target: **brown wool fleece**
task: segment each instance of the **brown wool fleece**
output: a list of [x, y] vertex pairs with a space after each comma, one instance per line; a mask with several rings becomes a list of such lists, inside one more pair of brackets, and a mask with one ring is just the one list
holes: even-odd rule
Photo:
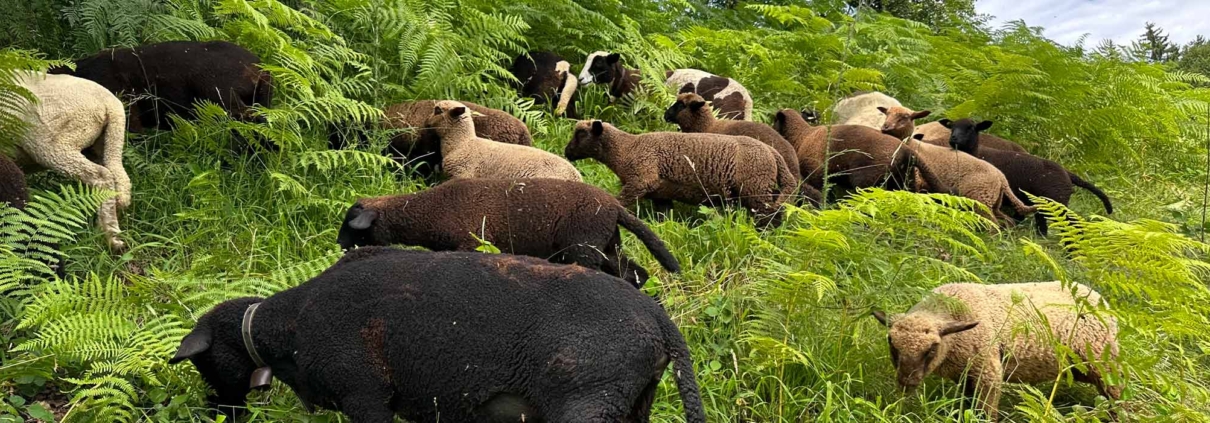
[[605, 164], [620, 178], [623, 185], [618, 200], [628, 208], [641, 198], [698, 204], [720, 198], [738, 200], [744, 207], [754, 211], [768, 222], [776, 222], [778, 208], [794, 194], [796, 182], [785, 163], [772, 147], [750, 138], [715, 134], [700, 134], [661, 132], [638, 135], [629, 134], [601, 121], [581, 121], [576, 126], [574, 136], [564, 152], [570, 161], [593, 158]]
[[[405, 157], [410, 162], [419, 160], [434, 166], [441, 164], [440, 136], [434, 131], [425, 127], [425, 123], [433, 114], [437, 100], [421, 100], [393, 105], [385, 109], [384, 128], [403, 130], [391, 140], [392, 153]], [[489, 108], [474, 103], [460, 102], [481, 115], [474, 116], [475, 132], [477, 137], [503, 143], [528, 146], [532, 146], [532, 138], [527, 126], [519, 119], [501, 110]]]
[[762, 142], [774, 148], [785, 161], [797, 181], [802, 179], [798, 157], [794, 147], [771, 127], [758, 122], [733, 120], [716, 118], [711, 104], [698, 94], [694, 93], [685, 93], [679, 95], [676, 102], [668, 109], [665, 115], [666, 120], [679, 126], [682, 132], [691, 133], [709, 133], [738, 136], [746, 136]]
[[25, 175], [19, 167], [14, 162], [4, 155], [0, 155], [0, 203], [7, 203], [9, 207], [23, 209], [28, 201], [28, 192]]
[[491, 178], [504, 179], [527, 178], [551, 178], [582, 182], [581, 175], [572, 164], [556, 155], [534, 147], [500, 143], [476, 137], [471, 111], [466, 109], [462, 103], [447, 100], [438, 102], [433, 110], [441, 113], [432, 115], [426, 123], [440, 136], [443, 168], [451, 178]]
[[[888, 339], [901, 386], [917, 386], [930, 372], [957, 382], [966, 377], [967, 386], [974, 389], [983, 408], [992, 419], [997, 419], [1000, 391], [1003, 383], [1053, 383], [1064, 367], [1055, 350], [1055, 341], [1074, 351], [1089, 366], [1086, 372], [1076, 371], [1075, 380], [1092, 384], [1108, 398], [1118, 399], [1123, 386], [1108, 386], [1102, 377], [1105, 369], [1112, 367], [1119, 353], [1116, 319], [1087, 309], [1079, 315], [1071, 286], [1065, 287], [1059, 282], [988, 285], [967, 283], [945, 284], [933, 290], [935, 296], [919, 303], [905, 314], [888, 318], [884, 315], [875, 314], [890, 327]], [[1075, 296], [1094, 306], [1101, 306], [1101, 296], [1087, 286], [1076, 284]], [[1110, 362], [1102, 362], [1103, 355]]]
[[[635, 234], [668, 271], [678, 272], [679, 264], [659, 238], [606, 191], [583, 183], [551, 179], [455, 179], [427, 190], [412, 194], [360, 199], [347, 213], [338, 240], [343, 248], [376, 245], [401, 245], [418, 246], [437, 251], [473, 251], [481, 245], [479, 239], [490, 242], [503, 253], [533, 256], [559, 263], [573, 263], [604, 271], [641, 287], [648, 277], [647, 271], [627, 258], [621, 250], [620, 226]], [[350, 223], [370, 212], [369, 228], [357, 229]]]
[[915, 152], [918, 159], [936, 172], [942, 183], [949, 187], [949, 191], [930, 188], [931, 192], [944, 192], [969, 198], [986, 205], [990, 213], [984, 216], [1006, 225], [1013, 223], [1012, 219], [999, 210], [1004, 199], [1008, 200], [1017, 213], [1023, 216], [1036, 212], [1036, 207], [1025, 205], [1014, 195], [1008, 182], [1003, 173], [987, 162], [960, 151], [921, 142], [913, 138], [908, 144]]

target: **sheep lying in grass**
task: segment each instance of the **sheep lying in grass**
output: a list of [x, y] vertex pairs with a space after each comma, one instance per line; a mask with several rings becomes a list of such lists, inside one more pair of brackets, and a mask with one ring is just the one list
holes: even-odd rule
[[554, 114], [559, 117], [565, 114], [573, 118], [578, 116], [575, 108], [576, 92], [578, 85], [577, 77], [570, 72], [570, 63], [557, 54], [546, 52], [533, 52], [519, 55], [515, 58], [510, 71], [517, 80], [516, 87], [522, 96], [533, 98], [536, 104], [546, 104], [552, 101], [556, 103]]
[[880, 92], [859, 92], [837, 102], [835, 106], [833, 123], [837, 125], [857, 125], [869, 127], [877, 130], [881, 128], [885, 117], [877, 109], [883, 107], [887, 108], [901, 106], [900, 101]]
[[667, 109], [664, 117], [665, 121], [678, 125], [682, 132], [691, 133], [710, 133], [739, 136], [745, 136], [755, 139], [773, 147], [784, 160], [797, 180], [802, 180], [796, 150], [789, 142], [769, 126], [758, 122], [716, 119], [713, 108], [703, 97], [695, 93], [685, 93], [678, 96], [676, 102]]
[[[392, 129], [405, 130], [392, 139], [388, 151], [392, 156], [405, 158], [409, 162], [420, 162], [428, 165], [428, 169], [436, 169], [442, 163], [441, 146], [441, 139], [433, 129], [425, 127], [426, 121], [433, 116], [437, 100], [419, 100], [390, 106], [385, 111], [384, 127]], [[472, 111], [476, 137], [508, 144], [532, 146], [532, 138], [527, 126], [519, 119], [504, 111], [486, 107], [473, 103], [461, 102]]]
[[[711, 103], [721, 118], [737, 120], [752, 120], [753, 100], [748, 91], [736, 80], [719, 76], [698, 69], [678, 69], [666, 72], [665, 84], [681, 93], [696, 93]], [[609, 84], [609, 96], [611, 102], [626, 96], [638, 88], [641, 75], [638, 70], [624, 68], [620, 54], [598, 51], [589, 55], [580, 74], [580, 83], [584, 85], [596, 83]]]
[[[31, 127], [26, 137], [19, 144], [13, 161], [25, 169], [46, 168], [76, 179], [90, 186], [115, 191], [117, 196], [103, 203], [99, 211], [99, 222], [112, 250], [123, 251], [126, 245], [119, 238], [118, 211], [129, 206], [131, 199], [131, 182], [122, 164], [126, 124], [124, 106], [114, 95], [97, 83], [73, 76], [26, 73], [19, 76], [18, 83], [36, 96], [39, 102], [29, 106], [24, 117]], [[91, 162], [81, 151], [91, 149], [100, 159], [100, 164]]]
[[[1058, 163], [1028, 154], [982, 147], [981, 142], [983, 138], [980, 132], [993, 126], [991, 121], [984, 121], [977, 124], [968, 118], [952, 122], [943, 118], [939, 123], [951, 130], [950, 145], [957, 149], [986, 161], [994, 166], [1002, 172], [1011, 186], [1016, 197], [1023, 203], [1028, 205], [1032, 204], [1025, 192], [1050, 199], [1066, 206], [1074, 190], [1072, 185], [1082, 187], [1090, 191], [1101, 200], [1108, 213], [1112, 213], [1112, 204], [1106, 194], [1094, 185], [1073, 174]], [[1047, 222], [1043, 216], [1037, 215], [1035, 219], [1038, 232], [1045, 236], [1047, 232]]]
[[6, 204], [10, 207], [18, 209], [23, 209], [28, 201], [28, 190], [24, 172], [10, 159], [2, 154], [0, 154], [0, 204]]
[[[905, 139], [915, 134], [922, 134], [924, 143], [945, 147], [950, 147], [949, 140], [952, 132], [940, 122], [934, 122], [919, 126], [915, 126], [915, 120], [930, 115], [929, 111], [917, 112], [902, 106], [876, 109], [884, 115], [880, 129], [885, 133], [900, 139]], [[983, 147], [1022, 153], [1029, 153], [1023, 147], [1011, 141], [988, 134], [980, 134], [980, 143]]]
[[453, 178], [486, 178], [507, 179], [530, 178], [549, 178], [576, 181], [582, 181], [581, 175], [572, 164], [556, 155], [533, 147], [500, 143], [476, 137], [471, 111], [462, 103], [446, 100], [437, 103], [426, 125], [432, 128], [441, 138], [442, 161], [445, 172]]
[[1004, 175], [997, 168], [986, 162], [963, 152], [922, 142], [923, 134], [915, 134], [908, 144], [915, 152], [917, 159], [926, 163], [928, 168], [933, 169], [942, 183], [949, 188], [948, 190], [933, 188], [917, 188], [934, 192], [944, 192], [969, 198], [984, 204], [988, 209], [986, 217], [1005, 226], [1014, 225], [1015, 221], [1000, 210], [1003, 201], [1006, 197], [1017, 213], [1022, 216], [1028, 216], [1036, 211], [1036, 207], [1023, 204], [1013, 193], [1010, 185]]
[[573, 138], [565, 149], [566, 157], [572, 161], [593, 158], [603, 163], [619, 176], [622, 186], [618, 200], [628, 208], [642, 198], [677, 201], [696, 205], [718, 199], [738, 200], [740, 204], [756, 213], [762, 225], [779, 223], [779, 206], [789, 199], [796, 186], [796, 181], [781, 156], [771, 147], [751, 138], [713, 134], [698, 134], [663, 132], [632, 135], [600, 121], [581, 121], [576, 126]]
[[[877, 310], [873, 315], [889, 329], [888, 343], [900, 386], [911, 388], [917, 387], [928, 374], [933, 373], [954, 381], [965, 379], [968, 394], [974, 392], [990, 420], [997, 420], [1002, 383], [1042, 383], [1056, 381], [1066, 367], [1055, 352], [1055, 342], [1073, 350], [1087, 367], [1085, 371], [1073, 370], [1073, 379], [1094, 385], [1105, 397], [1115, 400], [1120, 398], [1122, 386], [1109, 385], [1104, 379], [1106, 368], [1111, 368], [1119, 353], [1116, 320], [1110, 316], [1095, 316], [1077, 312], [1080, 304], [1098, 306], [1102, 302], [1101, 295], [1084, 285], [1064, 286], [1059, 282], [990, 285], [960, 283], [943, 285], [933, 290], [937, 296], [921, 302], [903, 315], [889, 317]], [[1111, 363], [1101, 362], [1106, 357]]]
[[337, 239], [343, 249], [373, 245], [415, 245], [438, 251], [445, 250], [473, 251], [481, 245], [479, 239], [490, 241], [502, 252], [544, 258], [557, 263], [577, 264], [618, 276], [640, 288], [648, 278], [648, 272], [622, 254], [619, 225], [636, 235], [669, 272], [679, 272], [679, 264], [662, 242], [642, 221], [632, 215], [606, 191], [583, 183], [550, 179], [456, 179], [414, 194], [362, 199], [349, 209]]

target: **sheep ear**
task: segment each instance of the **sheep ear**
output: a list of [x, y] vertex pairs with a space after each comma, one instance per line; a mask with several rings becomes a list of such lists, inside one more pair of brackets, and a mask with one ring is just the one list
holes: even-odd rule
[[942, 119], [938, 121], [941, 125], [949, 129], [952, 129], [952, 123], [953, 122], [948, 119]]
[[911, 115], [911, 119], [916, 120], [916, 119], [920, 119], [929, 116], [932, 112], [928, 110], [923, 110], [925, 111], [920, 111], [915, 113]]
[[598, 121], [593, 121], [592, 125], [591, 132], [593, 136], [599, 136], [603, 134], [604, 129], [602, 121], [596, 120]]
[[467, 109], [466, 107], [455, 107], [450, 110], [449, 113], [451, 116], [456, 118], [461, 116], [466, 113]]
[[353, 220], [349, 222], [349, 226], [354, 229], [360, 230], [364, 230], [369, 228], [379, 215], [378, 211], [370, 210], [366, 210], [357, 215]]
[[922, 133], [917, 133], [912, 135], [912, 138], [918, 141], [923, 141], [924, 139], [924, 134]]
[[608, 64], [614, 64], [619, 62], [621, 57], [619, 53], [610, 53], [606, 58]]
[[977, 321], [957, 321], [955, 322], [950, 322], [940, 329], [940, 335], [945, 336], [965, 331], [975, 327], [980, 323]]
[[439, 107], [434, 107], [434, 115], [441, 115], [442, 113], [442, 109]]
[[471, 116], [474, 117], [480, 117], [487, 116], [479, 112], [471, 110]]
[[976, 131], [984, 131], [991, 128], [993, 124], [993, 122], [988, 120], [986, 120], [979, 123], [975, 126]]
[[877, 111], [878, 109], [881, 113], [886, 114], [888, 111], [889, 110], [885, 107], [877, 107]]
[[200, 330], [195, 328], [195, 330], [183, 338], [176, 354], [167, 362], [170, 364], [175, 364], [201, 353], [209, 349], [211, 342], [211, 337], [209, 331], [205, 330]]
[[705, 107], [706, 103], [704, 100], [694, 100], [696, 101], [692, 101], [689, 105], [690, 109], [695, 111], [700, 110], [704, 105]]
[[887, 316], [884, 311], [880, 310], [875, 310], [870, 314], [875, 318], [883, 325], [889, 327], [889, 321]]

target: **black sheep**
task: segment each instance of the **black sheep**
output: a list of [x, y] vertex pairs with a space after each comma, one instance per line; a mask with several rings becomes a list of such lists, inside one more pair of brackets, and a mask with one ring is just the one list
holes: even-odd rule
[[[1024, 204], [1033, 205], [1024, 192], [1050, 199], [1066, 206], [1070, 201], [1071, 196], [1074, 191], [1073, 185], [1087, 189], [1101, 200], [1108, 214], [1112, 214], [1113, 209], [1109, 197], [1097, 187], [1072, 173], [1058, 163], [1026, 153], [988, 148], [980, 148], [981, 132], [993, 126], [991, 120], [976, 123], [969, 119], [954, 121], [944, 119], [939, 122], [951, 131], [950, 143], [952, 147], [984, 160], [999, 169], [1005, 176], [1013, 190], [1014, 195]], [[1041, 235], [1047, 235], [1047, 221], [1042, 215], [1035, 215], [1036, 228]]]
[[412, 422], [495, 422], [648, 421], [656, 390], [667, 366], [671, 362], [688, 422], [706, 422], [691, 358], [681, 333], [658, 304], [619, 279], [577, 266], [558, 265], [530, 257], [456, 252], [406, 251], [372, 247], [351, 251], [331, 268], [304, 284], [266, 298], [243, 298], [223, 302], [201, 317], [169, 363], [189, 359], [217, 395], [210, 397], [211, 404], [234, 416], [252, 388], [267, 387], [273, 375], [292, 388], [305, 405], [340, 410], [356, 423], [390, 423], [396, 414]]
[[249, 106], [256, 104], [266, 107], [271, 107], [272, 85], [269, 73], [260, 69], [260, 60], [254, 53], [233, 43], [222, 41], [199, 42], [185, 41], [171, 41], [130, 48], [109, 49], [76, 61], [76, 69], [56, 68], [51, 73], [69, 74], [94, 81], [116, 94], [122, 93], [133, 101], [129, 119], [131, 131], [140, 131], [144, 128], [170, 128], [169, 115], [174, 114], [189, 118], [194, 117], [193, 104], [201, 100], [207, 100], [222, 106], [233, 118], [251, 121], [258, 120], [250, 113]]
[[2, 154], [0, 154], [0, 203], [6, 203], [11, 207], [18, 209], [23, 209], [28, 201], [28, 191], [24, 172], [10, 159]]
[[339, 232], [338, 242], [344, 249], [372, 245], [412, 245], [439, 251], [474, 251], [481, 243], [476, 237], [489, 241], [503, 252], [544, 258], [557, 263], [574, 263], [621, 277], [640, 288], [648, 278], [648, 272], [625, 256], [621, 249], [620, 225], [636, 235], [668, 271], [679, 272], [679, 264], [663, 243], [643, 222], [632, 215], [606, 191], [583, 183], [553, 179], [454, 179], [428, 190], [413, 194], [362, 199], [349, 209]]
[[515, 58], [510, 68], [510, 72], [518, 81], [514, 84], [522, 96], [533, 98], [536, 104], [556, 103], [554, 113], [574, 118], [578, 116], [575, 105], [577, 98], [576, 90], [578, 86], [578, 82], [575, 76], [570, 71], [570, 63], [557, 54], [549, 52], [534, 52], [520, 55]]

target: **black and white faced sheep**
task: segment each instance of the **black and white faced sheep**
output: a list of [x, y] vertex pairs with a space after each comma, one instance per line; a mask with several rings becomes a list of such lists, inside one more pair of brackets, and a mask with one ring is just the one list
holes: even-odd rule
[[482, 244], [475, 237], [490, 242], [502, 252], [544, 258], [556, 263], [577, 264], [618, 276], [640, 288], [648, 278], [647, 271], [623, 255], [619, 225], [636, 235], [667, 270], [677, 273], [679, 264], [659, 238], [641, 221], [632, 215], [606, 191], [583, 183], [550, 179], [456, 179], [414, 194], [362, 199], [349, 209], [339, 232], [338, 242], [344, 249], [374, 245], [400, 245], [419, 246], [437, 251], [448, 250], [473, 251]]
[[550, 52], [533, 52], [516, 56], [510, 68], [510, 72], [518, 81], [516, 87], [522, 96], [535, 99], [535, 104], [544, 104], [555, 103], [554, 113], [558, 116], [566, 115], [573, 118], [578, 117], [575, 106], [577, 98], [576, 90], [578, 85], [576, 77], [570, 72], [570, 63], [558, 55]]
[[[949, 148], [950, 130], [938, 121], [919, 126], [915, 126], [915, 120], [928, 116], [932, 112], [926, 111], [918, 112], [908, 108], [899, 106], [875, 109], [884, 116], [881, 128], [884, 133], [903, 139], [916, 134], [921, 134], [925, 143]], [[980, 134], [980, 144], [984, 147], [1000, 150], [1028, 153], [1023, 147], [1011, 141], [988, 134]]]
[[693, 133], [711, 133], [750, 137], [773, 147], [784, 160], [797, 180], [802, 180], [796, 151], [790, 143], [771, 127], [762, 123], [749, 121], [721, 120], [716, 118], [712, 106], [701, 96], [694, 93], [685, 93], [679, 95], [676, 102], [667, 109], [664, 117], [667, 122], [677, 124], [682, 132]]
[[[721, 118], [737, 120], [751, 120], [753, 103], [751, 95], [738, 81], [695, 69], [679, 69], [666, 72], [666, 85], [675, 89], [680, 93], [696, 93], [711, 103]], [[609, 84], [609, 95], [612, 102], [624, 97], [638, 88], [640, 80], [640, 71], [623, 67], [620, 54], [598, 51], [589, 55], [580, 74], [580, 84], [585, 85], [596, 83]]]
[[[23, 118], [30, 126], [27, 136], [19, 143], [13, 158], [16, 163], [28, 172], [41, 169], [49, 169], [94, 187], [114, 191], [117, 195], [103, 203], [98, 212], [100, 225], [112, 250], [121, 252], [126, 246], [119, 238], [118, 210], [127, 208], [131, 201], [131, 183], [122, 163], [125, 138], [126, 118], [123, 105], [113, 94], [95, 82], [67, 75], [49, 75], [37, 73], [22, 73], [17, 82], [36, 96], [39, 101], [26, 106]], [[91, 150], [99, 159], [100, 163], [94, 163], [83, 154], [83, 150]]]
[[1036, 207], [1023, 204], [1015, 195], [1004, 174], [994, 166], [987, 162], [965, 153], [952, 149], [922, 142], [923, 134], [914, 134], [908, 144], [915, 152], [917, 159], [925, 163], [949, 189], [943, 190], [932, 187], [924, 189], [933, 192], [940, 192], [967, 197], [983, 204], [988, 208], [985, 217], [1004, 226], [1014, 225], [1015, 221], [1001, 211], [1000, 207], [1006, 198], [1019, 216], [1027, 216], [1036, 212]]
[[[384, 128], [404, 130], [392, 139], [388, 150], [388, 154], [411, 163], [425, 164], [425, 170], [432, 170], [438, 168], [442, 162], [441, 147], [441, 139], [435, 130], [425, 127], [426, 121], [433, 115], [437, 100], [419, 100], [390, 106], [385, 111]], [[501, 110], [489, 108], [471, 102], [461, 102], [474, 113], [472, 118], [475, 128], [475, 135], [480, 138], [508, 144], [532, 146], [532, 138], [527, 126], [519, 119]]]
[[[837, 102], [834, 110], [835, 116], [833, 120], [836, 125], [858, 125], [880, 130], [883, 124], [884, 117], [878, 110], [882, 108], [889, 108], [902, 106], [900, 102], [894, 98], [880, 92], [859, 92]], [[907, 138], [904, 136], [899, 139]]]
[[444, 170], [451, 178], [493, 178], [497, 179], [550, 178], [582, 182], [582, 176], [572, 164], [556, 155], [534, 147], [500, 143], [477, 137], [471, 110], [460, 102], [446, 100], [438, 102], [425, 126], [433, 129], [440, 138]]
[[10, 207], [18, 209], [23, 209], [28, 201], [29, 195], [24, 172], [10, 159], [2, 154], [0, 154], [0, 204], [6, 204]]
[[96, 82], [113, 93], [129, 96], [132, 101], [131, 114], [131, 130], [140, 131], [144, 128], [169, 128], [171, 121], [168, 115], [175, 114], [185, 117], [194, 117], [193, 106], [197, 101], [206, 100], [222, 106], [234, 119], [257, 120], [248, 107], [257, 104], [264, 107], [271, 107], [272, 81], [269, 73], [260, 69], [260, 60], [254, 53], [233, 43], [222, 41], [197, 42], [189, 41], [171, 41], [130, 48], [109, 49], [76, 61], [76, 71], [65, 68], [54, 69], [51, 73], [69, 74]]
[[[977, 157], [993, 165], [1004, 174], [1017, 198], [1026, 205], [1033, 204], [1025, 194], [1027, 192], [1034, 195], [1048, 198], [1066, 206], [1074, 190], [1073, 185], [1083, 187], [1098, 197], [1102, 202], [1108, 214], [1112, 213], [1112, 205], [1107, 195], [1094, 185], [1084, 180], [1055, 162], [1029, 154], [981, 147], [981, 132], [992, 127], [992, 121], [984, 121], [976, 123], [969, 119], [961, 119], [953, 122], [944, 119], [938, 122], [951, 130], [950, 143], [952, 147]], [[1036, 229], [1044, 236], [1047, 232], [1047, 221], [1042, 215], [1035, 215]]]
[[1123, 387], [1108, 384], [1104, 377], [1115, 365], [1119, 353], [1116, 320], [1111, 315], [1091, 315], [1093, 310], [1079, 311], [1079, 303], [1101, 306], [1102, 300], [1098, 293], [1085, 285], [1065, 286], [1058, 282], [990, 285], [960, 283], [943, 285], [933, 290], [934, 295], [911, 308], [906, 314], [891, 317], [876, 311], [873, 316], [889, 328], [888, 340], [892, 363], [896, 367], [899, 385], [906, 388], [915, 388], [928, 375], [934, 373], [953, 381], [965, 381], [968, 393], [974, 392], [988, 417], [994, 421], [999, 419], [998, 408], [1002, 383], [1053, 383], [1067, 367], [1056, 352], [1056, 342], [1075, 353], [1087, 367], [1084, 371], [1072, 369], [1075, 380], [1092, 384], [1106, 397], [1113, 400], [1119, 399]]
[[695, 205], [710, 201], [735, 200], [756, 214], [761, 224], [778, 224], [780, 206], [788, 200], [795, 191], [797, 182], [780, 155], [772, 148], [752, 138], [714, 134], [662, 132], [632, 135], [600, 121], [581, 121], [576, 126], [573, 138], [565, 149], [566, 158], [573, 161], [592, 158], [602, 162], [618, 176], [623, 186], [617, 200], [629, 208], [640, 199], [677, 201]]
[[190, 360], [215, 393], [210, 403], [233, 416], [252, 388], [267, 387], [272, 375], [291, 387], [304, 404], [342, 411], [353, 423], [390, 423], [397, 415], [410, 422], [648, 422], [654, 397], [666, 367], [671, 363], [688, 423], [706, 422], [690, 353], [677, 327], [657, 303], [618, 278], [577, 266], [558, 265], [531, 257], [459, 252], [423, 252], [371, 247], [353, 250], [324, 273], [299, 286], [265, 298], [242, 298], [221, 303], [201, 317], [168, 363]]

